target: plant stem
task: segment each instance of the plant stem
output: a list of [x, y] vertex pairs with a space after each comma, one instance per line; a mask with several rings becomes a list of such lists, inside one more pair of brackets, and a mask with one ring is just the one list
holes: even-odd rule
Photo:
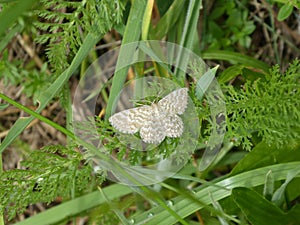
[[47, 118], [32, 110], [21, 104], [17, 102], [5, 95], [1, 93], [0, 94], [0, 98], [1, 98], [10, 104], [13, 105], [18, 108], [36, 118], [46, 123], [60, 131], [69, 137], [70, 137], [73, 139], [75, 139], [75, 135], [70, 131], [56, 123]]

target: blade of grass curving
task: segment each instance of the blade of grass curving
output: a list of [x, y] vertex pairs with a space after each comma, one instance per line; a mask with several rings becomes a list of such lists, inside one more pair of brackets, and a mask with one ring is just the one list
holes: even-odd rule
[[269, 72], [269, 66], [263, 62], [252, 57], [248, 56], [242, 54], [229, 51], [217, 50], [206, 50], [208, 51], [204, 51], [202, 55], [203, 59], [214, 59], [221, 60], [232, 61], [236, 63], [240, 63], [246, 66], [262, 70], [265, 74], [268, 74]]
[[[172, 209], [171, 209], [158, 192], [154, 191], [151, 187], [145, 186], [141, 186], [137, 188], [134, 188], [135, 193], [137, 193], [142, 196], [150, 202], [156, 202], [157, 205], [159, 205], [168, 212], [169, 212], [169, 216], [170, 215], [177, 219], [177, 221], [181, 223], [181, 224], [188, 225], [188, 223], [179, 215]], [[147, 216], [151, 217], [151, 213]], [[163, 182], [162, 184], [164, 184]], [[169, 187], [171, 187], [170, 185]], [[171, 191], [171, 188], [170, 189]]]
[[[228, 221], [228, 217], [231, 217], [225, 213], [221, 205], [218, 201], [214, 201], [213, 197], [212, 199], [212, 204], [215, 210], [218, 212], [217, 217], [221, 225], [229, 225]], [[239, 222], [237, 219], [235, 222]], [[232, 216], [231, 218], [233, 218]]]
[[3, 110], [9, 106], [9, 104], [0, 104], [0, 110]]
[[155, 28], [149, 31], [149, 35], [150, 39], [159, 40], [163, 38], [173, 27], [177, 22], [178, 18], [180, 17], [180, 13], [177, 13], [181, 11], [185, 3], [185, 1], [179, 0], [175, 0], [169, 8], [168, 10], [163, 16], [158, 23]]
[[[91, 209], [104, 203], [107, 201], [99, 191], [93, 192], [72, 200], [66, 202], [59, 205], [46, 210], [46, 211], [42, 212], [23, 221], [14, 224], [16, 225], [29, 225], [36, 224], [43, 225], [56, 224], [61, 221], [90, 209]], [[114, 184], [102, 189], [103, 193], [107, 196], [109, 196], [110, 200], [114, 200], [132, 193], [132, 189], [130, 187], [119, 184]]]
[[149, 29], [151, 21], [152, 14], [154, 2], [154, 0], [148, 0], [145, 11], [142, 24], [142, 32], [141, 39], [143, 40], [147, 40], [149, 31]]
[[184, 225], [188, 225], [188, 222], [185, 221], [184, 218], [179, 215], [176, 210], [174, 210], [168, 206], [165, 202], [160, 199], [157, 199], [159, 204], [165, 211], [166, 213], [167, 211], [169, 216], [170, 215], [177, 221]]
[[266, 180], [264, 184], [263, 192], [263, 196], [267, 199], [270, 200], [274, 192], [274, 178], [272, 172], [273, 171], [269, 171], [266, 175]]
[[[102, 35], [97, 36], [93, 35], [95, 34], [89, 33], [86, 38], [73, 60], [69, 68], [62, 73], [48, 89], [44, 91], [38, 99], [40, 104], [38, 109], [34, 112], [40, 113], [47, 105], [50, 101], [58, 92], [61, 88], [69, 79], [89, 52], [100, 39], [101, 39]], [[24, 130], [35, 117], [31, 116], [27, 118], [19, 118], [12, 127], [0, 146], [0, 153], [4, 151], [7, 146]]]
[[195, 93], [197, 98], [201, 101], [205, 93], [209, 87], [212, 83], [215, 78], [216, 72], [219, 66], [220, 65], [218, 65], [211, 69], [210, 69], [202, 76], [200, 78], [197, 82], [196, 87]]
[[[187, 224], [173, 209], [169, 208], [159, 194], [147, 186], [144, 185], [144, 180], [147, 184], [148, 182], [153, 180], [145, 174], [141, 173], [137, 173], [137, 178], [134, 174], [138, 171], [132, 167], [131, 168], [125, 167], [114, 161], [109, 159], [109, 156], [100, 153], [99, 149], [95, 148], [92, 144], [86, 143], [83, 139], [79, 139], [76, 141], [94, 154], [100, 158], [94, 158], [95, 162], [100, 165], [105, 167], [106, 169], [111, 171], [115, 176], [119, 177], [121, 182], [125, 182], [132, 185], [132, 189], [136, 192], [143, 196], [150, 201], [154, 201], [164, 209], [181, 223], [187, 225]], [[151, 195], [151, 199], [147, 198]]]
[[[3, 164], [2, 157], [2, 153], [0, 153], [0, 174], [3, 173]], [[4, 216], [3, 212], [0, 212], [0, 225], [4, 225]], [[3, 206], [5, 205], [0, 205], [1, 208], [5, 207]], [[0, 142], [1, 144], [1, 139]]]
[[[92, 199], [93, 201], [96, 197], [96, 194], [91, 193], [91, 194], [86, 195], [87, 201], [84, 197], [80, 197], [69, 202], [63, 203], [59, 206], [50, 209], [22, 222], [18, 223], [18, 225], [31, 224], [38, 224], [43, 225], [56, 223], [65, 219], [68, 217], [74, 216], [96, 206], [95, 203], [90, 201]], [[144, 196], [150, 196], [152, 197], [149, 201], [155, 200], [159, 205], [167, 211], [179, 221], [183, 224], [188, 225], [175, 211], [168, 207], [159, 194], [155, 192], [146, 186], [141, 186], [142, 184], [132, 176], [125, 171], [119, 164], [113, 164], [114, 167], [121, 173], [133, 182], [139, 185], [136, 189], [130, 186], [121, 186], [120, 190], [114, 190], [110, 192], [105, 192], [110, 187], [102, 189], [104, 191], [105, 197], [101, 193], [101, 197], [104, 198], [101, 202], [97, 201], [96, 200], [96, 204], [101, 204], [106, 203], [107, 199], [105, 196], [109, 196], [111, 201], [115, 195], [111, 193], [123, 193], [117, 196], [122, 197], [132, 192], [126, 189], [125, 188], [126, 192], [123, 191], [123, 187], [127, 187], [129, 189], [134, 189], [134, 193], [135, 192], [140, 189], [140, 194]], [[102, 164], [109, 161], [106, 155], [100, 154], [97, 148], [81, 139], [77, 139], [78, 143], [79, 143], [87, 149], [89, 149], [94, 152], [98, 152], [98, 156], [103, 160]], [[86, 204], [80, 205], [81, 202], [87, 202]], [[77, 206], [74, 209], [73, 205]], [[58, 212], [63, 211], [63, 214]], [[56, 215], [54, 220], [53, 215]]]
[[241, 74], [243, 69], [245, 66], [239, 64], [228, 67], [224, 70], [223, 71], [217, 78], [218, 82], [222, 84], [227, 82], [233, 79], [237, 76]]
[[19, 18], [22, 14], [24, 12], [31, 8], [35, 3], [37, 1], [33, 0], [28, 0], [26, 1], [19, 1], [16, 3], [14, 3], [9, 6], [2, 11], [0, 15], [0, 36]]
[[[164, 63], [167, 61], [164, 55], [161, 50], [161, 46], [155, 41], [151, 41], [147, 42], [144, 42], [140, 43], [140, 49], [147, 55], [152, 59], [155, 64], [159, 64], [167, 73], [171, 74], [172, 72], [170, 68]], [[149, 47], [150, 46], [152, 47]]]
[[[113, 103], [114, 103], [121, 90], [126, 79], [128, 70], [130, 66], [131, 60], [134, 54], [135, 48], [133, 44], [130, 49], [126, 44], [132, 42], [138, 42], [140, 37], [141, 31], [141, 27], [147, 3], [146, 4], [146, 0], [133, 0], [130, 12], [122, 41], [122, 46], [121, 46], [119, 55], [115, 70], [116, 72], [114, 75], [110, 92], [110, 94], [107, 105], [105, 119], [107, 119], [111, 116]], [[125, 66], [122, 69], [121, 66]], [[126, 65], [124, 65], [124, 61]]]
[[[299, 224], [299, 215], [296, 223], [290, 212], [286, 213], [282, 211], [279, 207], [277, 207], [269, 201], [267, 200], [261, 195], [255, 191], [244, 187], [240, 187], [233, 189], [232, 194], [232, 198], [237, 205], [241, 210], [249, 222], [251, 224], [258, 225], [263, 224], [282, 225], [295, 224]], [[253, 203], [255, 204], [248, 204]]]
[[[161, 183], [161, 186], [165, 187], [165, 188], [170, 190], [178, 194], [182, 197], [186, 198], [191, 199], [191, 201], [197, 202], [198, 204], [203, 206], [211, 212], [212, 214], [217, 215], [223, 215], [222, 212], [221, 212], [213, 207], [202, 202], [193, 195], [191, 195], [191, 192], [185, 189], [185, 190], [180, 189], [173, 186], [169, 185], [165, 183]], [[218, 188], [222, 188], [224, 187], [220, 187]], [[215, 201], [212, 199], [211, 197], [212, 201]], [[214, 185], [216, 184], [211, 184]], [[226, 189], [225, 187], [224, 189]], [[170, 202], [172, 202], [171, 200]]]
[[1, 98], [10, 104], [13, 105], [21, 110], [42, 121], [46, 123], [55, 128], [55, 129], [60, 131], [73, 139], [75, 138], [74, 134], [70, 131], [66, 129], [58, 124], [50, 120], [36, 112], [24, 106], [10, 98], [6, 96], [1, 93], [0, 94], [0, 98]]
[[115, 214], [119, 219], [122, 223], [124, 225], [130, 225], [129, 221], [127, 219], [125, 216], [118, 207], [115, 207], [113, 202], [106, 195], [100, 187], [98, 187], [99, 191], [104, 199], [105, 199], [106, 203], [109, 205], [110, 209], [114, 211]]
[[[189, 49], [193, 50], [192, 49], [194, 42], [195, 35], [197, 30], [197, 24], [198, 22], [200, 9], [202, 8], [202, 1], [190, 0], [183, 30], [180, 41], [180, 46]], [[185, 78], [185, 74], [184, 72], [187, 65], [187, 61], [181, 59], [185, 56], [183, 56], [181, 51], [179, 51], [176, 61], [175, 69], [174, 73], [176, 77], [177, 77], [180, 83], [184, 83]], [[183, 68], [183, 70], [181, 69], [178, 68]]]
[[167, 205], [158, 193], [154, 191], [149, 187], [144, 185], [144, 182], [148, 183], [150, 181], [154, 181], [145, 174], [141, 173], [137, 173], [135, 178], [135, 173], [138, 171], [134, 168], [124, 167], [115, 161], [109, 159], [109, 156], [103, 154], [95, 147], [91, 144], [87, 143], [83, 140], [78, 138], [77, 142], [83, 146], [95, 155], [99, 157], [98, 159], [94, 157], [95, 163], [105, 167], [106, 169], [111, 171], [115, 176], [119, 177], [121, 182], [123, 181], [133, 186], [131, 188], [137, 187], [134, 192], [138, 192], [141, 195], [146, 197], [151, 195], [151, 199], [148, 201], [154, 201], [163, 208], [171, 214], [175, 218], [182, 224], [187, 225], [186, 221], [179, 216], [176, 212], [167, 206]]
[[288, 172], [285, 182], [275, 191], [272, 197], [272, 202], [279, 207], [281, 207], [284, 203], [286, 196], [286, 189], [288, 185], [295, 177], [299, 176], [300, 172], [300, 167], [297, 167], [292, 170]]
[[180, 42], [180, 45], [184, 47], [192, 50], [192, 48], [194, 41], [193, 41], [195, 36], [194, 36], [197, 31], [197, 25], [199, 18], [199, 14], [200, 10], [202, 7], [202, 0], [190, 0], [186, 17], [184, 28]]
[[[285, 163], [268, 166], [252, 170], [230, 177], [228, 177], [216, 183], [216, 185], [226, 187], [224, 188], [232, 189], [236, 187], [253, 187], [264, 184], [266, 174], [271, 170], [273, 174], [276, 181], [285, 179], [289, 171], [299, 166], [300, 166], [300, 162], [291, 162], [289, 163]], [[212, 203], [212, 197], [216, 202], [227, 197], [231, 194], [231, 190], [226, 190], [222, 188], [218, 188], [217, 186], [208, 186], [210, 187], [201, 188], [193, 195], [202, 202], [200, 203], [191, 200], [194, 198], [188, 198], [179, 196], [173, 199], [172, 198], [173, 206], [170, 207], [179, 215], [183, 218], [185, 218], [200, 209], [204, 207], [203, 204], [208, 205]], [[167, 224], [169, 225], [177, 222], [175, 218], [170, 216], [167, 211], [163, 210], [164, 209], [159, 206], [151, 209], [139, 215], [132, 217], [136, 224], [146, 224], [150, 225]], [[148, 214], [154, 215], [149, 220]], [[211, 196], [207, 195], [211, 192]], [[143, 221], [148, 221], [144, 223]]]
[[1, 53], [4, 49], [16, 34], [21, 32], [23, 29], [25, 27], [20, 24], [18, 24], [16, 25], [12, 28], [8, 32], [5, 37], [2, 38], [2, 40], [0, 40], [0, 51]]

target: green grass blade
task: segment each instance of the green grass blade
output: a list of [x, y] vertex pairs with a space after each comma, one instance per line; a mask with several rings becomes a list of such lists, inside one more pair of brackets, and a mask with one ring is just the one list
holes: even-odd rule
[[141, 39], [143, 40], [147, 40], [148, 38], [149, 29], [151, 22], [152, 13], [154, 2], [153, 0], [148, 0], [147, 3], [146, 7], [142, 24], [142, 30]]
[[3, 110], [9, 106], [9, 104], [0, 104], [0, 110]]
[[242, 54], [229, 51], [217, 50], [210, 50], [203, 52], [203, 54], [202, 55], [203, 59], [210, 59], [219, 60], [234, 61], [232, 62], [243, 64], [243, 65], [262, 70], [264, 73], [268, 74], [269, 72], [270, 67], [266, 64], [263, 62], [252, 57], [248, 56]]
[[[248, 219], [250, 223], [254, 225], [267, 224], [277, 225], [298, 224], [293, 222], [291, 218], [280, 209], [273, 204], [255, 191], [244, 187], [240, 187], [232, 190], [234, 202], [235, 201], [239, 207], [243, 212]], [[252, 202], [254, 204], [248, 204]]]
[[25, 1], [21, 0], [16, 3], [12, 4], [3, 10], [0, 14], [0, 36], [10, 27], [11, 27], [14, 22], [18, 19], [21, 14], [31, 8], [36, 1], [34, 0], [27, 0]]
[[[268, 166], [252, 170], [230, 177], [224, 179], [216, 183], [216, 185], [226, 187], [227, 191], [223, 188], [219, 188], [216, 186], [211, 186], [203, 188], [194, 194], [194, 196], [206, 205], [212, 204], [212, 198], [214, 201], [218, 201], [227, 197], [231, 194], [231, 189], [238, 187], [254, 187], [259, 185], [263, 185], [265, 181], [266, 174], [271, 170], [274, 176], [274, 180], [281, 180], [285, 179], [289, 171], [299, 166], [300, 166], [300, 162], [292, 162], [288, 163], [285, 163]], [[173, 224], [177, 222], [175, 218], [169, 215], [167, 211], [160, 207], [155, 207], [148, 211], [132, 218], [137, 224], [147, 221], [145, 224], [149, 225], [168, 224]], [[193, 201], [189, 198], [178, 197], [172, 200], [173, 204], [172, 209], [179, 215], [183, 218], [185, 218], [195, 212], [203, 208], [205, 205]], [[149, 219], [148, 216], [150, 213], [154, 216]], [[210, 196], [206, 193], [211, 193], [211, 196]]]
[[237, 76], [241, 74], [244, 67], [243, 65], [237, 64], [226, 68], [217, 78], [219, 83], [225, 83], [233, 79]]
[[[184, 23], [183, 31], [181, 36], [180, 39], [180, 46], [192, 50], [193, 44], [194, 46], [194, 41], [197, 30], [197, 24], [198, 22], [200, 9], [202, 8], [202, 1], [198, 1], [192, 0], [189, 3], [188, 9]], [[186, 68], [187, 64], [185, 66], [186, 60], [182, 60], [184, 56], [181, 51], [180, 51], [176, 60], [175, 74], [181, 84], [184, 84], [185, 74], [183, 71], [178, 69], [179, 68]]]
[[0, 51], [1, 53], [4, 49], [11, 41], [16, 34], [21, 32], [23, 30], [23, 26], [19, 24], [18, 24], [12, 28], [8, 32], [5, 36], [5, 37], [2, 38], [2, 40], [0, 40]]
[[213, 81], [215, 77], [216, 72], [219, 66], [217, 66], [213, 68], [208, 70], [197, 82], [196, 87], [195, 93], [197, 98], [200, 100], [202, 100], [203, 97], [208, 88], [211, 84]]
[[194, 41], [195, 34], [197, 31], [197, 26], [199, 18], [199, 14], [200, 10], [202, 7], [202, 0], [193, 0], [195, 1], [190, 1], [184, 27], [183, 33], [181, 39], [180, 45], [186, 47], [184, 48], [192, 49], [192, 48]]
[[43, 116], [36, 112], [28, 108], [23, 105], [22, 105], [17, 102], [6, 96], [1, 93], [0, 94], [0, 98], [1, 98], [12, 105], [13, 105], [18, 108], [36, 118], [48, 124], [53, 127], [57, 130], [60, 131], [70, 137], [74, 139], [75, 137], [73, 133], [56, 123]]
[[158, 40], [163, 38], [173, 27], [177, 22], [178, 18], [180, 17], [180, 13], [179, 13], [182, 9], [184, 7], [185, 1], [179, 0], [175, 0], [169, 8], [168, 10], [163, 16], [158, 23], [155, 28], [150, 31], [150, 39], [153, 39]]
[[299, 176], [300, 171], [300, 167], [298, 167], [288, 172], [285, 182], [277, 189], [272, 197], [272, 202], [279, 207], [282, 207], [283, 203], [284, 204], [286, 197], [286, 190], [288, 185], [295, 177]]
[[[110, 92], [110, 95], [108, 100], [106, 112], [105, 119], [107, 119], [111, 116], [113, 104], [121, 90], [126, 79], [128, 70], [130, 66], [130, 64], [135, 48], [133, 44], [131, 47], [125, 45], [131, 42], [138, 42], [140, 37], [142, 21], [146, 7], [146, 0], [136, 0], [132, 1], [132, 5], [126, 26], [118, 59], [114, 76], [113, 78], [112, 85]], [[124, 65], [124, 60], [128, 61], [128, 65]], [[120, 66], [125, 66], [121, 69]]]
[[[14, 225], [33, 225], [31, 224], [46, 225], [55, 224], [61, 221], [85, 211], [91, 209], [104, 203], [107, 201], [99, 191], [96, 191], [80, 197], [79, 197], [61, 204], [29, 218], [23, 221], [17, 223]], [[132, 193], [132, 189], [126, 186], [120, 184], [116, 184], [102, 189], [106, 196], [108, 196], [110, 201], [117, 199], [128, 194]]]
[[[61, 88], [68, 80], [72, 75], [89, 52], [91, 50], [101, 37], [93, 35], [94, 34], [89, 34], [86, 38], [72, 62], [69, 68], [60, 75], [57, 79], [38, 99], [40, 104], [38, 109], [34, 112], [40, 113], [47, 105], [50, 101], [58, 92]], [[19, 118], [12, 127], [0, 146], [0, 153], [4, 151], [8, 145], [13, 142], [13, 141], [29, 124], [35, 117], [31, 116], [27, 118]]]
[[[3, 158], [2, 160], [2, 155], [0, 152], [0, 176], [3, 172], [3, 160], [2, 162]], [[0, 212], [0, 225], [4, 225], [4, 216], [3, 212]], [[4, 205], [0, 205], [1, 208], [5, 206]], [[1, 143], [1, 139], [0, 141]]]

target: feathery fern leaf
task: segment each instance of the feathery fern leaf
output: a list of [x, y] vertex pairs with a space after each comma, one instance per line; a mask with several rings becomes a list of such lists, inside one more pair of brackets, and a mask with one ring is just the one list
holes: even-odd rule
[[270, 76], [263, 79], [259, 79], [255, 81], [246, 81], [242, 89], [237, 90], [232, 86], [226, 86], [227, 93], [226, 95], [228, 118], [227, 124], [228, 128], [227, 137], [233, 138], [237, 139], [237, 143], [241, 143], [245, 149], [250, 149], [251, 145], [250, 139], [255, 133], [265, 141], [270, 144], [275, 144], [279, 146], [289, 143], [293, 143], [300, 139], [300, 100], [299, 96], [300, 90], [300, 60], [295, 60], [290, 66], [285, 73], [281, 73], [278, 65], [273, 67], [270, 71]]
[[45, 34], [41, 34], [36, 40], [41, 43], [48, 43], [47, 55], [52, 66], [55, 72], [60, 73], [68, 67], [70, 61], [76, 53], [83, 41], [86, 35], [91, 32], [97, 35], [104, 34], [112, 28], [116, 24], [121, 23], [125, 3], [121, 0], [114, 0], [113, 2], [109, 0], [95, 0], [75, 1], [63, 0], [55, 1], [41, 0], [41, 9], [37, 11], [37, 15], [42, 19], [35, 25], [40, 29], [46, 32]]

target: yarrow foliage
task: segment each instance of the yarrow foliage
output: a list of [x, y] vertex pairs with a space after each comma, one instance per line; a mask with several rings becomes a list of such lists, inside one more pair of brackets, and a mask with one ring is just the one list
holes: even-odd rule
[[9, 218], [13, 218], [16, 214], [24, 211], [28, 205], [40, 202], [50, 203], [57, 197], [70, 198], [71, 194], [70, 191], [72, 190], [78, 195], [85, 190], [87, 190], [91, 180], [92, 169], [91, 166], [82, 163], [83, 157], [80, 152], [74, 151], [74, 147], [54, 146], [47, 146], [40, 150], [32, 152], [25, 161], [21, 162], [24, 169], [9, 170], [0, 174], [1, 183], [0, 193], [1, 211], [7, 210], [6, 211]]
[[47, 43], [48, 45], [47, 53], [49, 60], [54, 68], [55, 72], [60, 73], [68, 67], [70, 61], [78, 50], [87, 34], [91, 33], [97, 36], [103, 35], [111, 29], [113, 25], [118, 24], [121, 22], [125, 5], [124, 1], [120, 0], [97, 0], [75, 1], [63, 0], [55, 1], [41, 0], [41, 9], [37, 10], [37, 14], [40, 18], [40, 22], [36, 23], [37, 27], [46, 32], [40, 35], [36, 40], [41, 43]]
[[281, 73], [278, 65], [274, 66], [270, 71], [269, 75], [254, 81], [246, 81], [241, 89], [234, 88], [233, 86], [225, 86], [226, 94], [227, 120], [227, 129], [228, 127], [227, 137], [236, 140], [236, 144], [242, 144], [248, 151], [251, 147], [251, 138], [255, 135], [259, 137], [268, 144], [276, 144], [278, 147], [288, 143], [296, 143], [300, 138], [300, 100], [299, 96], [300, 90], [300, 64], [299, 60], [295, 60], [288, 68], [285, 73]]

